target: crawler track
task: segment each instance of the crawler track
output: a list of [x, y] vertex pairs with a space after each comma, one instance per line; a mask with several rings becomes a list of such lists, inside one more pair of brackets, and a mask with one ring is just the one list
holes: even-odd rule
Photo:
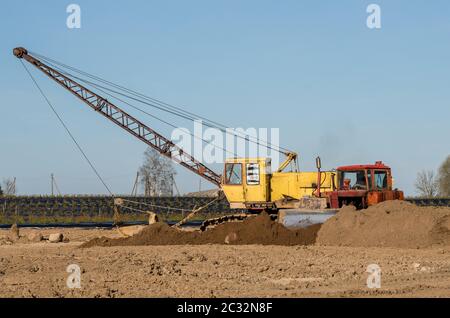
[[239, 213], [241, 214], [236, 214], [223, 216], [221, 217], [208, 219], [203, 222], [200, 227], [200, 231], [204, 231], [208, 228], [210, 228], [218, 225], [223, 223], [232, 222], [236, 222], [243, 221], [251, 217], [257, 216], [254, 214]]

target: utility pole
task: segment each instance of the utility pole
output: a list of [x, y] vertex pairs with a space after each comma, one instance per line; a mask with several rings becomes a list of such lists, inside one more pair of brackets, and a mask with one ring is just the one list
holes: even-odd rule
[[174, 176], [172, 174], [171, 178], [172, 176], [172, 183], [176, 190], [177, 194], [177, 196], [180, 196], [180, 193], [176, 183], [175, 180]]
[[132, 196], [136, 196], [137, 194], [138, 188], [139, 174], [139, 170], [136, 175], [135, 181], [133, 187], [131, 194]]
[[51, 195], [54, 196], [54, 192], [55, 188], [57, 192], [60, 196], [61, 194], [61, 193], [56, 182], [56, 180], [53, 173], [51, 173]]

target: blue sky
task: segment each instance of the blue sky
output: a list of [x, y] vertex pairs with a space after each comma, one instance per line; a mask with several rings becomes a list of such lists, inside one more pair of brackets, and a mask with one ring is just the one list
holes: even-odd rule
[[[321, 155], [324, 168], [382, 160], [393, 168], [396, 186], [413, 195], [416, 173], [423, 169], [436, 169], [450, 152], [450, 1], [255, 1], [60, 1], [3, 1], [0, 10], [0, 86], [2, 122], [0, 126], [0, 178], [16, 176], [19, 194], [50, 193], [50, 173], [54, 173], [63, 193], [106, 193], [104, 189], [74, 146], [12, 53], [14, 47], [21, 46], [90, 72], [232, 127], [279, 127], [281, 144], [300, 153], [300, 169], [314, 169], [314, 157]], [[115, 193], [130, 193], [137, 168], [141, 163], [145, 145], [95, 114], [72, 96], [33, 69], [39, 83]], [[177, 183], [182, 192], [197, 190], [200, 178], [178, 168]], [[368, 30], [366, 7], [371, 3], [380, 4], [382, 29]], [[81, 29], [68, 29], [66, 8], [71, 2], [81, 5]], [[140, 115], [147, 124], [169, 136], [171, 131], [167, 126]], [[172, 119], [176, 125], [189, 127], [193, 124]], [[211, 187], [203, 180], [202, 188]]]

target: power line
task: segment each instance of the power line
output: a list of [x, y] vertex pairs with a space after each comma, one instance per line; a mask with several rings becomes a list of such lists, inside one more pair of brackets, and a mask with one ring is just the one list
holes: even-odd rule
[[46, 101], [49, 106], [74, 143], [84, 158], [98, 178], [101, 182], [105, 188], [110, 194], [113, 198], [114, 196], [110, 189], [102, 178], [93, 164], [89, 159], [76, 139], [58, 113], [43, 91], [35, 79], [21, 59], [20, 61], [25, 70], [28, 74], [38, 90]]
[[[277, 145], [278, 146], [273, 147], [274, 145], [267, 141], [263, 141], [262, 144], [260, 139], [237, 131], [232, 132], [228, 130], [226, 126], [215, 121], [213, 121], [207, 118], [193, 113], [151, 97], [127, 88], [104, 79], [100, 77], [70, 66], [37, 53], [29, 52], [35, 55], [49, 63], [53, 63], [65, 68], [73, 71], [77, 73], [111, 86], [128, 93], [126, 94], [118, 92], [102, 86], [101, 87], [105, 89], [116, 93], [139, 102], [158, 109], [172, 114], [187, 120], [194, 121], [198, 119], [202, 119], [206, 121], [206, 126], [213, 128], [216, 128], [225, 133], [244, 139], [249, 142], [252, 142], [278, 152], [286, 154], [286, 152], [292, 152], [288, 149]], [[142, 100], [142, 99], [153, 102], [151, 104]], [[140, 98], [131, 97], [129, 93]]]
[[[118, 97], [111, 93], [108, 93], [106, 90], [122, 95], [127, 96], [125, 95], [97, 84], [87, 80], [81, 78], [59, 68], [51, 63], [48, 63], [53, 67], [61, 73], [65, 75], [73, 78], [77, 80], [93, 87], [104, 94], [117, 100], [155, 119], [175, 129], [180, 128], [150, 113]], [[237, 156], [237, 154], [217, 145], [210, 141], [206, 140], [203, 138], [193, 134], [187, 131], [187, 133], [194, 138], [204, 142], [224, 151], [234, 156]]]

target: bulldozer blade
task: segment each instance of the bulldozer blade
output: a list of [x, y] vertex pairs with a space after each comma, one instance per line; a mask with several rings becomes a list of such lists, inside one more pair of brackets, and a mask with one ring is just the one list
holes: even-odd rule
[[294, 229], [299, 228], [304, 228], [314, 224], [319, 224], [323, 223], [330, 218], [336, 214], [338, 210], [336, 209], [313, 210], [309, 209], [286, 209], [278, 213], [278, 222], [284, 225], [285, 227]]

